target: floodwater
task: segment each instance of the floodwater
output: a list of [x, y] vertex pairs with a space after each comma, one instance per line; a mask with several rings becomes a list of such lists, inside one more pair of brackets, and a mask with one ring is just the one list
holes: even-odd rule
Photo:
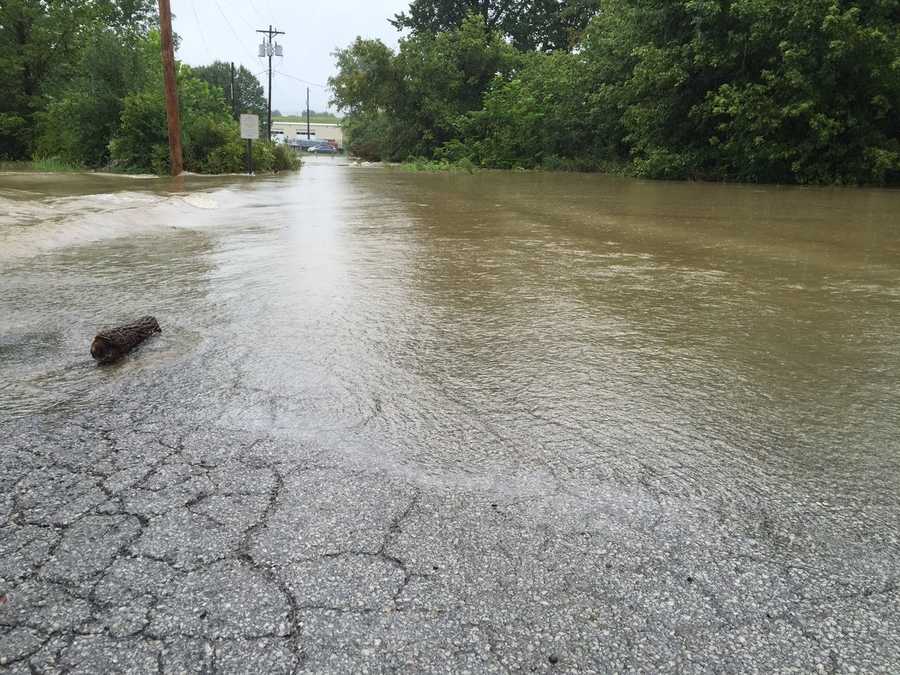
[[[309, 161], [298, 174], [252, 179], [189, 177], [181, 180], [84, 175], [0, 174], [0, 417], [76, 413], [140, 376], [177, 408], [195, 408], [227, 428], [264, 431], [305, 443], [328, 444], [357, 459], [398, 469], [426, 481], [490, 485], [511, 491], [550, 480], [653, 487], [658, 494], [752, 504], [775, 495], [796, 504], [840, 507], [841, 497], [866, 495], [858, 531], [877, 526], [895, 532], [900, 473], [900, 191], [816, 189], [647, 182], [588, 175], [526, 173], [430, 174], [323, 159]], [[97, 329], [146, 314], [156, 315], [164, 331], [116, 367], [97, 368], [89, 358], [89, 342]]]

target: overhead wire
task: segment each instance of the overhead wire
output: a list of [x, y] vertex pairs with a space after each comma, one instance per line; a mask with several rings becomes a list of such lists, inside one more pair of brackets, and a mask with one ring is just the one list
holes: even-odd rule
[[306, 80], [278, 70], [273, 70], [273, 72], [305, 84], [311, 86], [317, 87], [323, 89], [328, 89], [328, 86]]
[[246, 46], [246, 44], [241, 38], [228, 18], [221, 6], [218, 0], [214, 0], [214, 3], [234, 36], [238, 42], [244, 49], [249, 54], [253, 55], [254, 58], [259, 58], [255, 53]]
[[[241, 14], [229, 7], [229, 12], [234, 16], [240, 19], [247, 27], [255, 30], [254, 24]], [[219, 0], [214, 0], [219, 7], [220, 11], [224, 13], [222, 8], [218, 1]]]
[[249, 4], [257, 16], [261, 21], [265, 22], [266, 20], [262, 14], [257, 8], [254, 3], [253, 0], [248, 0]]
[[[252, 55], [258, 64], [266, 57], [261, 57], [248, 47], [232, 23], [218, 0], [213, 0], [215, 6], [238, 43], [248, 55]], [[273, 68], [272, 72], [309, 86], [324, 90], [328, 89], [327, 85], [310, 81]], [[203, 33], [202, 26], [198, 16], [195, 3], [191, 2], [192, 9], [207, 55], [211, 57], [212, 55]], [[253, 11], [262, 19], [263, 15], [252, 1], [248, 0]], [[243, 16], [235, 12], [236, 16], [248, 26], [253, 27]], [[253, 74], [256, 78], [267, 73], [268, 67]], [[267, 4], [271, 11], [271, 4]]]
[[208, 58], [212, 63], [215, 59], [208, 46], [204, 33], [196, 8], [196, 3], [189, 0], [195, 19], [197, 25], [197, 29], [200, 35], [203, 46]]

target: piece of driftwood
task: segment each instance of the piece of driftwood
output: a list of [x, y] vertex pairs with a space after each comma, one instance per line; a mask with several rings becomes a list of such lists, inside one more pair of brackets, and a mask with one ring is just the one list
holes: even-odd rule
[[90, 348], [92, 357], [100, 363], [109, 363], [119, 359], [153, 334], [162, 331], [155, 317], [145, 316], [136, 321], [125, 325], [100, 331], [95, 337]]

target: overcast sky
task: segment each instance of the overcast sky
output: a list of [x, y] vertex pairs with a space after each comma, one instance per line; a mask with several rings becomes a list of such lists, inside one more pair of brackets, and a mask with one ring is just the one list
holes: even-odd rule
[[207, 64], [215, 60], [231, 61], [245, 65], [266, 86], [267, 59], [257, 57], [261, 35], [254, 30], [272, 27], [287, 33], [277, 37], [284, 50], [283, 58], [273, 57], [273, 108], [287, 114], [296, 113], [305, 108], [306, 85], [310, 83], [310, 107], [315, 110], [325, 110], [329, 96], [324, 86], [334, 71], [334, 60], [331, 54], [335, 48], [348, 46], [358, 35], [368, 38], [379, 38], [394, 48], [400, 35], [386, 20], [409, 6], [409, 0], [329, 0], [313, 2], [300, 2], [296, 0], [171, 0], [175, 30], [182, 41], [176, 58], [191, 65]]

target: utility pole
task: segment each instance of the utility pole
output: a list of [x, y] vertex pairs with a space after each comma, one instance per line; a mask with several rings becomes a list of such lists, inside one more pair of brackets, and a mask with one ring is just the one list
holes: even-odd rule
[[307, 137], [308, 141], [311, 137], [310, 128], [310, 119], [309, 96], [309, 86], [306, 89], [306, 109], [307, 131]]
[[183, 168], [181, 137], [181, 130], [178, 99], [176, 84], [175, 64], [171, 22], [171, 10], [169, 0], [159, 0], [159, 5], [162, 59], [163, 63], [169, 146], [171, 175], [176, 176], [181, 175]]
[[283, 56], [281, 45], [273, 45], [273, 37], [277, 35], [283, 35], [287, 33], [276, 30], [270, 25], [268, 30], [257, 30], [256, 32], [264, 34], [268, 36], [268, 42], [265, 41], [260, 45], [259, 56], [268, 56], [268, 93], [267, 124], [266, 128], [267, 134], [267, 140], [271, 140], [272, 123], [271, 119], [272, 81], [272, 55]]
[[235, 70], [234, 63], [231, 61], [230, 66], [231, 100], [232, 101], [233, 115], [236, 121], [239, 119], [239, 108], [235, 75]]

